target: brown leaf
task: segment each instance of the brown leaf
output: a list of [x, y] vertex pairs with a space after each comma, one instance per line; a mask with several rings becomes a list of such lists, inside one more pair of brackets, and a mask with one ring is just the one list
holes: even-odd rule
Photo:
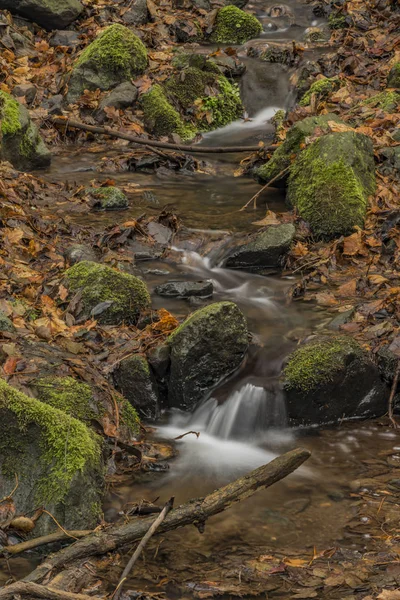
[[3, 367], [3, 370], [6, 375], [10, 375], [14, 373], [19, 359], [14, 356], [9, 356], [6, 361]]
[[399, 588], [394, 590], [383, 590], [381, 594], [380, 593], [376, 600], [400, 600], [400, 592]]
[[345, 297], [354, 296], [356, 295], [357, 282], [356, 278], [351, 280], [343, 284], [337, 289], [336, 294], [341, 297]]

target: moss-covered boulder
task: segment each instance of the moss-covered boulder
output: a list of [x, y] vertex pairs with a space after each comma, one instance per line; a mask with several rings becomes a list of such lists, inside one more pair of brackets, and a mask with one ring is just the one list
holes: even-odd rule
[[77, 0], [0, 0], [0, 9], [9, 11], [36, 23], [42, 27], [49, 30], [56, 29], [64, 29], [74, 21], [83, 12], [83, 5]]
[[346, 336], [325, 337], [318, 337], [299, 347], [289, 358], [283, 374], [288, 416], [291, 423], [297, 425], [306, 425], [336, 422], [344, 418], [350, 418], [382, 415], [386, 411], [385, 388], [381, 381], [376, 366], [369, 360], [368, 356], [355, 340]]
[[123, 395], [145, 420], [151, 421], [157, 418], [160, 413], [156, 382], [152, 374], [148, 363], [145, 357], [141, 355], [134, 355], [122, 360], [114, 371], [114, 380], [117, 387]]
[[155, 85], [141, 97], [141, 103], [144, 115], [144, 120], [146, 129], [158, 137], [174, 133], [177, 134], [184, 140], [193, 138], [195, 134], [195, 128], [185, 121], [176, 108], [170, 102], [163, 88], [159, 85]]
[[104, 91], [112, 89], [122, 82], [129, 80], [144, 72], [148, 63], [147, 52], [143, 43], [130, 29], [119, 24], [113, 24], [101, 32], [97, 37], [82, 53], [75, 64], [68, 85], [68, 93], [67, 98], [69, 102], [75, 101], [86, 89], [93, 90], [99, 89]]
[[31, 120], [27, 109], [11, 96], [3, 91], [0, 91], [0, 129], [1, 133], [0, 150], [0, 155], [2, 160], [8, 161], [16, 168], [22, 170], [31, 170], [49, 166], [51, 161], [51, 155], [40, 136], [37, 128]]
[[390, 88], [400, 89], [400, 62], [397, 62], [391, 69], [388, 75], [387, 82], [387, 86]]
[[237, 305], [231, 302], [218, 302], [198, 310], [191, 315], [167, 340], [171, 350], [170, 374], [168, 384], [168, 399], [170, 406], [182, 408], [190, 410], [211, 391], [216, 384], [233, 372], [240, 366], [248, 347], [248, 335], [246, 319]]
[[128, 439], [138, 435], [140, 423], [139, 418], [134, 408], [123, 398], [114, 398], [112, 406], [105, 404], [105, 398], [95, 393], [89, 385], [78, 381], [71, 377], [46, 376], [35, 381], [33, 387], [35, 394], [40, 401], [60, 410], [90, 426], [96, 423], [108, 426], [110, 422], [115, 416], [115, 403], [118, 403], [118, 414], [119, 436]]
[[311, 103], [311, 99], [314, 95], [318, 101], [320, 101], [327, 97], [330, 93], [339, 87], [340, 83], [338, 77], [326, 78], [319, 79], [312, 84], [307, 92], [303, 96], [300, 101], [300, 106], [307, 106]]
[[130, 205], [127, 196], [119, 189], [113, 186], [106, 186], [108, 187], [91, 188], [87, 188], [85, 192], [87, 196], [91, 199], [91, 207], [98, 210], [120, 210], [125, 209]]
[[334, 113], [329, 113], [325, 115], [308, 117], [294, 124], [288, 132], [286, 138], [282, 144], [277, 148], [269, 161], [255, 170], [254, 174], [259, 183], [264, 184], [272, 180], [289, 167], [293, 159], [300, 151], [305, 139], [313, 135], [317, 129], [321, 135], [330, 132], [328, 124], [331, 121], [340, 122], [339, 118]]
[[[7, 496], [14, 487], [17, 474], [19, 485], [13, 497], [18, 513], [32, 512], [36, 507], [44, 505], [66, 529], [85, 529], [95, 526], [99, 515], [104, 481], [100, 438], [90, 431], [82, 422], [51, 406], [25, 395], [7, 384], [4, 380], [0, 379], [0, 497]], [[34, 533], [38, 535], [57, 529], [52, 519], [44, 515], [39, 520]]]
[[224, 267], [249, 271], [261, 271], [268, 268], [281, 267], [285, 257], [293, 241], [295, 234], [295, 228], [293, 224], [284, 224], [280, 225], [267, 227], [264, 231], [251, 235], [246, 243], [242, 243], [230, 249], [222, 262]]
[[368, 198], [375, 190], [375, 170], [372, 140], [368, 137], [351, 131], [326, 135], [318, 139], [301, 152], [291, 167], [287, 195], [288, 202], [297, 209], [300, 216], [309, 224], [314, 235], [321, 238], [330, 239], [338, 236], [351, 234], [356, 226], [363, 228]]
[[221, 8], [218, 12], [214, 24], [211, 36], [211, 41], [215, 43], [238, 44], [243, 44], [247, 41], [260, 35], [262, 31], [262, 26], [259, 20], [254, 16], [245, 12], [236, 6], [232, 5]]
[[65, 284], [71, 292], [81, 291], [82, 316], [93, 316], [100, 322], [106, 324], [118, 324], [123, 322], [135, 324], [138, 320], [141, 312], [150, 307], [150, 296], [146, 286], [141, 279], [101, 264], [88, 261], [83, 261], [74, 265], [65, 272]]

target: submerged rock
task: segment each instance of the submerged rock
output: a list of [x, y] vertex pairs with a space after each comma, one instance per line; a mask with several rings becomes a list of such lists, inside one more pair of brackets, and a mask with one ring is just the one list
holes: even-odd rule
[[66, 27], [76, 20], [83, 10], [83, 5], [77, 0], [0, 0], [0, 9], [4, 9], [21, 16], [34, 22], [48, 30], [57, 29], [62, 29]]
[[122, 360], [114, 372], [114, 379], [118, 388], [123, 395], [138, 412], [142, 418], [152, 421], [156, 419], [159, 415], [159, 404], [156, 384], [151, 372], [146, 358], [140, 355], [134, 355]]
[[[150, 307], [150, 296], [146, 286], [141, 279], [106, 266], [88, 261], [82, 261], [69, 268], [65, 274], [65, 283], [68, 289], [73, 292], [81, 291], [82, 313], [88, 317], [92, 314], [100, 322], [106, 324], [118, 324], [123, 322], [135, 324], [138, 320], [141, 312]], [[103, 305], [101, 312], [95, 310], [99, 305]]]
[[171, 364], [168, 385], [168, 399], [170, 406], [182, 408], [190, 410], [211, 391], [216, 384], [239, 367], [244, 357], [248, 347], [248, 331], [245, 317], [236, 304], [229, 302], [219, 302], [197, 310], [169, 337], [167, 341], [171, 349]]
[[92, 208], [99, 210], [119, 210], [127, 208], [129, 206], [129, 202], [125, 194], [117, 188], [113, 186], [108, 187], [90, 188], [86, 188], [86, 194], [89, 195], [92, 201]]
[[68, 85], [69, 89], [67, 97], [69, 102], [75, 101], [86, 89], [93, 90], [99, 89], [103, 91], [109, 90], [124, 82], [135, 78], [146, 69], [148, 61], [146, 49], [142, 42], [130, 29], [119, 24], [113, 24], [100, 33], [94, 41], [83, 51], [75, 64]]
[[[0, 378], [0, 469], [0, 491], [1, 497], [7, 496], [15, 485], [15, 475], [18, 475], [19, 485], [13, 497], [18, 513], [31, 513], [34, 508], [43, 504], [66, 529], [87, 529], [95, 526], [100, 515], [101, 501], [104, 483], [100, 439], [87, 428], [82, 422], [36, 399], [29, 397], [13, 388]], [[45, 515], [40, 518], [35, 529], [35, 534], [40, 536], [55, 529], [53, 519]]]
[[37, 127], [31, 121], [29, 114], [26, 108], [15, 99], [3, 91], [0, 91], [0, 118], [1, 140], [0, 145], [1, 159], [9, 162], [16, 168], [22, 170], [30, 170], [49, 166], [51, 161], [51, 155], [39, 134]]
[[335, 422], [345, 418], [380, 416], [386, 411], [385, 388], [380, 379], [378, 370], [358, 343], [348, 336], [333, 336], [331, 337], [319, 337], [299, 347], [289, 358], [284, 371], [284, 388], [286, 397], [288, 416], [291, 423], [297, 425], [308, 425]]
[[301, 217], [308, 222], [314, 235], [321, 238], [330, 239], [338, 236], [351, 234], [356, 226], [363, 228], [368, 196], [375, 192], [375, 167], [372, 141], [368, 136], [350, 131], [326, 135], [318, 139], [301, 152], [293, 164], [290, 170], [287, 198], [290, 204], [296, 207]]
[[283, 225], [270, 226], [265, 230], [250, 236], [249, 241], [230, 250], [223, 262], [223, 266], [227, 268], [240, 269], [250, 271], [258, 271], [266, 268], [281, 267], [285, 256], [289, 250], [295, 235], [295, 228], [293, 224], [281, 224]]
[[213, 292], [213, 285], [211, 281], [170, 281], [160, 285], [155, 288], [155, 293], [160, 296], [169, 297], [185, 298], [194, 297], [207, 298], [212, 296]]
[[214, 24], [210, 40], [215, 43], [239, 44], [243, 44], [250, 39], [257, 37], [262, 31], [262, 25], [258, 19], [254, 16], [245, 12], [236, 6], [232, 5], [224, 7], [218, 11]]

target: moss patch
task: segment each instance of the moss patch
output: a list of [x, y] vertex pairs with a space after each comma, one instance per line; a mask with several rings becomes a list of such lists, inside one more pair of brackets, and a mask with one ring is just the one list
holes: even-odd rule
[[141, 102], [144, 114], [146, 128], [157, 136], [169, 135], [176, 132], [183, 140], [193, 139], [195, 133], [195, 127], [185, 123], [179, 113], [170, 103], [163, 89], [160, 85], [155, 85], [146, 93], [141, 98]]
[[21, 132], [22, 128], [20, 120], [20, 106], [18, 102], [8, 94], [3, 91], [0, 91], [0, 102], [1, 124], [1, 131], [2, 135], [9, 135], [11, 136]]
[[258, 36], [262, 31], [262, 25], [255, 16], [247, 13], [235, 6], [231, 5], [223, 8], [219, 10], [215, 21], [213, 31], [211, 37], [211, 41], [217, 43], [238, 44], [242, 44], [249, 40]]
[[339, 87], [339, 81], [337, 77], [332, 78], [327, 78], [318, 80], [313, 83], [310, 88], [303, 96], [300, 101], [300, 106], [307, 106], [310, 104], [312, 95], [316, 95], [318, 101], [319, 101], [328, 96], [331, 92]]
[[376, 107], [391, 113], [396, 111], [397, 107], [400, 103], [400, 93], [393, 91], [384, 91], [363, 101], [361, 104], [365, 106]]
[[400, 62], [394, 64], [389, 73], [387, 81], [387, 85], [389, 88], [393, 88], [400, 89]]
[[88, 314], [97, 305], [102, 302], [111, 301], [112, 305], [96, 317], [100, 322], [113, 324], [123, 322], [136, 323], [141, 312], [150, 306], [150, 296], [145, 284], [138, 278], [103, 265], [88, 261], [81, 261], [66, 271], [66, 284], [71, 291], [82, 290], [82, 300], [84, 311]]
[[89, 188], [86, 189], [86, 194], [92, 197], [95, 202], [93, 207], [102, 210], [115, 210], [127, 208], [129, 204], [127, 197], [121, 190], [113, 186], [107, 186], [109, 187]]
[[35, 387], [39, 400], [62, 411], [75, 418], [88, 424], [92, 421], [99, 418], [99, 412], [93, 400], [92, 390], [88, 384], [81, 383], [70, 377], [53, 377], [49, 376], [35, 381]]
[[8, 385], [4, 380], [0, 379], [0, 410], [9, 410], [16, 419], [22, 440], [7, 437], [7, 417], [3, 417], [2, 422], [3, 429], [0, 444], [0, 452], [5, 457], [3, 461], [3, 473], [8, 476], [16, 472], [23, 471], [24, 459], [24, 453], [29, 452], [29, 448], [24, 447], [23, 433], [31, 426], [39, 427], [40, 437], [41, 459], [45, 476], [38, 482], [37, 489], [36, 501], [46, 503], [59, 502], [63, 500], [75, 475], [84, 472], [86, 468], [100, 466], [101, 450], [99, 440], [82, 422], [69, 416], [62, 411], [29, 397]]
[[289, 358], [287, 365], [284, 370], [285, 384], [285, 389], [294, 389], [301, 392], [305, 395], [315, 390], [327, 383], [333, 381], [335, 375], [346, 367], [345, 360], [349, 353], [353, 353], [357, 356], [362, 357], [364, 352], [357, 342], [346, 336], [336, 336], [329, 339], [316, 340], [299, 347]]

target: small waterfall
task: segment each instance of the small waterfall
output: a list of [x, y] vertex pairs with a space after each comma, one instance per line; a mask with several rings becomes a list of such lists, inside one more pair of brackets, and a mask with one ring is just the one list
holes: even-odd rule
[[272, 428], [278, 428], [286, 426], [286, 417], [284, 399], [278, 390], [270, 391], [247, 382], [241, 389], [234, 392], [225, 402], [220, 405], [216, 399], [211, 398], [199, 406], [193, 414], [189, 422], [190, 428], [203, 431], [210, 435], [220, 439], [232, 439], [250, 441]]

